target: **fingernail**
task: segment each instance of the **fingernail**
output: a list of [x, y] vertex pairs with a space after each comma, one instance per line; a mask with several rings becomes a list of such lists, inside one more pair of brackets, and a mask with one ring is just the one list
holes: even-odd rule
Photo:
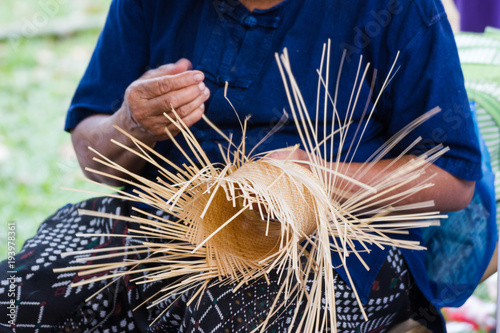
[[204, 93], [207, 97], [208, 96], [210, 95], [210, 92], [208, 88], [205, 88]]
[[198, 86], [200, 90], [201, 91], [203, 92], [205, 88], [205, 85], [202, 81], [201, 84], [200, 82]]
[[200, 108], [201, 110], [205, 110], [205, 105], [203, 104], [201, 104]]
[[202, 73], [198, 73], [193, 76], [193, 77], [196, 82], [199, 82], [203, 80], [204, 76]]

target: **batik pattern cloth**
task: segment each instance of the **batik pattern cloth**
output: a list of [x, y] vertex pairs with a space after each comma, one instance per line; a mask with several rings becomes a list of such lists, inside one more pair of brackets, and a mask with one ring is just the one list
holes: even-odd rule
[[[109, 251], [104, 253], [116, 253], [116, 257], [105, 259], [99, 258], [103, 253], [93, 253], [64, 256], [65, 252], [128, 246], [141, 246], [143, 239], [129, 237], [131, 229], [137, 229], [138, 225], [116, 219], [80, 215], [78, 209], [85, 209], [127, 216], [133, 215], [130, 202], [104, 197], [91, 199], [74, 205], [66, 205], [42, 223], [35, 237], [27, 241], [16, 257], [16, 314], [15, 325], [8, 324], [3, 317], [0, 321], [0, 332], [176, 332], [249, 332], [264, 320], [269, 312], [279, 289], [278, 276], [274, 271], [270, 276], [270, 285], [261, 279], [233, 293], [233, 286], [210, 285], [204, 292], [201, 299], [188, 305], [192, 292], [169, 298], [155, 307], [139, 306], [167, 285], [168, 281], [140, 284], [136, 284], [131, 276], [97, 281], [85, 286], [73, 287], [72, 283], [87, 279], [96, 279], [108, 274], [122, 272], [128, 268], [122, 266], [111, 272], [102, 272], [80, 277], [75, 271], [53, 273], [54, 268], [76, 267], [101, 263], [143, 258], [152, 254], [149, 250], [137, 247], [143, 253], [122, 255], [120, 250]], [[337, 275], [335, 280], [337, 324], [338, 332], [384, 332], [394, 325], [411, 317], [420, 321], [423, 307], [428, 314], [435, 311], [422, 295], [415, 284], [399, 250], [393, 248], [372, 287], [369, 300], [364, 306], [370, 320], [365, 322], [351, 288]], [[270, 319], [266, 332], [295, 332], [290, 326], [296, 304], [290, 301], [284, 309]], [[10, 304], [7, 294], [9, 285], [6, 260], [1, 264], [0, 295], [0, 307]], [[169, 219], [170, 215], [158, 210], [155, 215]], [[111, 238], [102, 234], [119, 235]], [[83, 236], [79, 234], [91, 234], [94, 236]], [[85, 300], [96, 293], [95, 297]]]

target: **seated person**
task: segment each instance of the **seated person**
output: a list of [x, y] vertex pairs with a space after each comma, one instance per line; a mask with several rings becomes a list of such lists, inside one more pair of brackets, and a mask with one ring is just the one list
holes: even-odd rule
[[[367, 128], [350, 169], [355, 170], [390, 137], [413, 120], [434, 107], [440, 106], [444, 111], [420, 126], [398, 145], [388, 159], [376, 162], [373, 171], [382, 170], [419, 135], [429, 147], [441, 143], [452, 149], [428, 169], [435, 174], [435, 186], [404, 202], [435, 200], [434, 210], [446, 212], [462, 209], [469, 203], [474, 190], [474, 182], [481, 177], [480, 156], [451, 29], [439, 0], [412, 1], [402, 0], [322, 0], [318, 1], [264, 0], [165, 1], [114, 0], [88, 69], [78, 87], [67, 115], [66, 130], [70, 132], [81, 166], [123, 176], [94, 161], [90, 146], [129, 170], [154, 180], [157, 174], [155, 168], [110, 142], [111, 137], [132, 148], [132, 142], [112, 128], [116, 124], [180, 166], [186, 160], [168, 139], [165, 129], [176, 135], [176, 129], [163, 114], [175, 109], [213, 161], [221, 160], [218, 144], [224, 141], [201, 120], [203, 113], [226, 133], [233, 133], [235, 143], [242, 138], [239, 124], [233, 110], [224, 97], [225, 82], [229, 84], [228, 95], [241, 119], [251, 114], [247, 135], [247, 146], [255, 145], [279, 120], [288, 104], [274, 55], [287, 46], [294, 70], [309, 110], [315, 110], [318, 68], [324, 43], [331, 38], [332, 50], [329, 77], [340, 79], [337, 104], [340, 119], [344, 119], [362, 55], [364, 63], [371, 63], [367, 78], [361, 85], [360, 100], [354, 111], [353, 125]], [[77, 233], [107, 233], [127, 235], [128, 222], [79, 215], [76, 210], [82, 208], [131, 216], [134, 203], [114, 198], [95, 198], [62, 208], [42, 223], [36, 236], [27, 242], [17, 256], [17, 306], [15, 331], [51, 330], [89, 332], [199, 332], [247, 332], [247, 324], [256, 324], [272, 303], [278, 280], [260, 281], [232, 293], [232, 286], [216, 286], [207, 289], [198, 308], [195, 302], [188, 307], [189, 293], [169, 300], [154, 308], [137, 307], [169, 282], [137, 284], [128, 277], [118, 280], [90, 301], [85, 299], [105, 286], [105, 280], [81, 288], [70, 285], [83, 279], [74, 272], [54, 274], [52, 269], [80, 265], [71, 256], [61, 257], [62, 252], [140, 244], [140, 240], [127, 237], [77, 237]], [[444, 325], [436, 306], [439, 300], [432, 292], [423, 263], [424, 252], [371, 246], [371, 253], [363, 257], [371, 268], [368, 272], [355, 257], [348, 260], [350, 271], [369, 318], [365, 323], [343, 269], [339, 268], [335, 290], [343, 290], [338, 299], [337, 322], [339, 332], [383, 332], [411, 317], [437, 332], [444, 332]], [[301, 141], [290, 118], [282, 128], [257, 149], [256, 153], [293, 145]], [[366, 102], [370, 110], [399, 51], [397, 72], [384, 92], [369, 123], [362, 117]], [[286, 313], [270, 321], [269, 332], [287, 332], [290, 316]], [[84, 171], [88, 177], [111, 185], [128, 187], [115, 179]], [[263, 306], [253, 315], [248, 314], [246, 306], [257, 298]], [[451, 130], [448, 119], [460, 119], [460, 128]], [[3, 318], [0, 329], [10, 331], [12, 326]], [[423, 152], [417, 147], [408, 153], [408, 158]], [[375, 68], [378, 72], [372, 92], [370, 87]], [[159, 217], [170, 218], [168, 212], [154, 211]], [[4, 261], [1, 280], [5, 280], [7, 270]], [[412, 239], [419, 240], [418, 230], [410, 233]], [[356, 140], [353, 132], [345, 142]], [[161, 314], [161, 319], [150, 327], [154, 319]], [[335, 120], [328, 114], [328, 122]]]

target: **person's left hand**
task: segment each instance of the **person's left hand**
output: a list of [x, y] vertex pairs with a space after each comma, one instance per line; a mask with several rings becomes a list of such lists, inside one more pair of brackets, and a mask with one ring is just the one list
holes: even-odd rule
[[[292, 161], [307, 169], [311, 171], [309, 163], [311, 160], [308, 153], [304, 150], [293, 147], [288, 149], [284, 149], [273, 152], [266, 157], [271, 158], [279, 160], [287, 160]], [[307, 163], [301, 163], [298, 161], [303, 161]]]

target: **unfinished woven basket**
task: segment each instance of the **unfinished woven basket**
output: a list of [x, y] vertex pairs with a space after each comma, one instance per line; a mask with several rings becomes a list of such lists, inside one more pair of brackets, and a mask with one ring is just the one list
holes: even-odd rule
[[[392, 235], [404, 233], [404, 229], [436, 225], [443, 216], [436, 212], [414, 214], [405, 211], [416, 207], [396, 207], [398, 201], [429, 186], [423, 178], [422, 184], [404, 193], [393, 195], [389, 201], [381, 197], [383, 193], [396, 190], [401, 185], [424, 175], [426, 167], [447, 151], [442, 147], [437, 147], [405, 164], [385, 177], [367, 185], [346, 176], [336, 168], [335, 155], [329, 160], [320, 155], [326, 142], [333, 134], [320, 139], [312, 124], [319, 119], [310, 119], [295, 79], [285, 50], [278, 63], [289, 99], [292, 115], [302, 139], [301, 148], [310, 154], [310, 163], [300, 165], [292, 160], [275, 160], [264, 154], [259, 157], [245, 155], [244, 151], [227, 137], [234, 159], [230, 160], [224, 155], [225, 166], [212, 164], [191, 132], [178, 117], [170, 120], [175, 123], [184, 139], [188, 142], [197, 160], [182, 168], [178, 166], [174, 172], [164, 169], [153, 157], [160, 158], [172, 164], [149, 147], [123, 131], [136, 145], [137, 150], [117, 144], [158, 167], [167, 180], [154, 182], [132, 173], [94, 150], [102, 163], [128, 174], [139, 191], [134, 195], [122, 191], [116, 196], [144, 203], [175, 215], [178, 219], [174, 221], [150, 220], [144, 211], [145, 217], [125, 217], [83, 210], [82, 214], [117, 218], [138, 223], [143, 226], [130, 235], [155, 235], [166, 241], [162, 243], [143, 243], [156, 255], [148, 256], [148, 267], [157, 266], [141, 283], [172, 278], [181, 278], [161, 295], [150, 301], [155, 305], [166, 298], [194, 287], [198, 288], [191, 301], [195, 301], [211, 281], [235, 284], [235, 289], [258, 278], [266, 278], [269, 271], [275, 269], [283, 276], [277, 298], [299, 299], [307, 303], [301, 319], [294, 318], [290, 324], [294, 331], [312, 332], [318, 329], [336, 331], [334, 269], [331, 256], [332, 251], [337, 252], [350, 280], [349, 270], [345, 265], [347, 256], [354, 255], [368, 268], [357, 252], [367, 243], [383, 246], [396, 246], [413, 249], [424, 249], [413, 242], [396, 239]], [[372, 163], [384, 158], [390, 149], [414, 128], [438, 112], [437, 108], [408, 125], [375, 154]], [[115, 270], [123, 263], [131, 267], [130, 271], [111, 273], [100, 279], [119, 278], [132, 273], [142, 264], [142, 259], [132, 262], [111, 264], [82, 271], [81, 275], [98, 271]], [[329, 59], [321, 59], [319, 86], [325, 85], [321, 73]], [[269, 313], [268, 319], [279, 311], [282, 304], [275, 303]], [[312, 277], [317, 281], [307, 290], [305, 281]], [[349, 124], [343, 124], [337, 131], [349, 131]], [[93, 279], [79, 282], [74, 286], [92, 283]], [[218, 132], [223, 135], [207, 118], [203, 119]], [[267, 325], [266, 319], [258, 329], [264, 331]], [[360, 305], [360, 301], [351, 279], [351, 285]], [[297, 146], [289, 148], [290, 155], [296, 150]], [[429, 203], [422, 203], [419, 207], [430, 207]], [[323, 54], [329, 54], [329, 43]], [[371, 168], [369, 162], [362, 171]], [[333, 104], [333, 113], [339, 108]], [[329, 95], [325, 87], [325, 100]], [[174, 143], [176, 139], [167, 132]], [[324, 296], [325, 304], [319, 302]]]
[[[288, 167], [296, 170], [296, 174], [285, 173], [278, 166], [262, 161], [257, 161], [244, 164], [233, 173], [228, 175], [221, 187], [215, 195], [208, 192], [198, 194], [185, 207], [185, 211], [178, 217], [189, 223], [188, 240], [194, 244], [200, 244], [211, 235], [222, 225], [233, 217], [237, 215], [234, 220], [219, 231], [206, 243], [206, 247], [211, 247], [218, 257], [223, 255], [236, 260], [241, 260], [243, 264], [259, 266], [259, 262], [277, 253], [282, 247], [287, 245], [281, 242], [299, 241], [292, 235], [302, 235], [301, 239], [314, 233], [317, 228], [314, 197], [300, 181], [297, 176], [306, 177], [313, 177], [312, 173], [297, 164], [289, 162]], [[213, 198], [205, 215], [201, 215], [212, 194]], [[281, 208], [271, 210], [268, 203]], [[238, 214], [243, 209], [242, 214]]]

